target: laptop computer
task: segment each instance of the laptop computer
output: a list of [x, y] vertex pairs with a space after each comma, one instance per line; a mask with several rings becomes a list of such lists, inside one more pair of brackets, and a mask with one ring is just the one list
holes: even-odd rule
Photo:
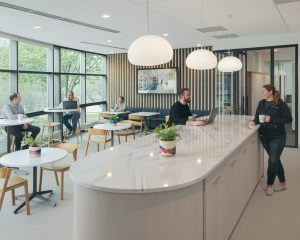
[[203, 121], [207, 124], [213, 123], [215, 119], [215, 118], [217, 115], [219, 111], [219, 109], [217, 108], [213, 108], [210, 113], [209, 117], [206, 119], [200, 119]]
[[77, 101], [63, 101], [63, 109], [77, 109]]

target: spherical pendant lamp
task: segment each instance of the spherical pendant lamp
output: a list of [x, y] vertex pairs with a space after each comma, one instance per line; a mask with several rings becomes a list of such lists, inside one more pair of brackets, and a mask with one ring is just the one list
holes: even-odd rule
[[240, 59], [236, 57], [232, 56], [229, 56], [222, 58], [218, 65], [218, 70], [222, 72], [233, 72], [241, 70], [242, 66], [242, 63]]
[[144, 35], [135, 40], [130, 46], [128, 52], [128, 59], [131, 64], [142, 66], [152, 66], [166, 63], [172, 60], [173, 56], [173, 49], [169, 42], [165, 39], [159, 36], [155, 35]]
[[217, 59], [215, 55], [210, 51], [206, 49], [198, 49], [200, 50], [196, 50], [189, 54], [186, 60], [186, 63], [187, 67], [192, 69], [199, 70], [206, 70], [215, 68], [217, 65]]

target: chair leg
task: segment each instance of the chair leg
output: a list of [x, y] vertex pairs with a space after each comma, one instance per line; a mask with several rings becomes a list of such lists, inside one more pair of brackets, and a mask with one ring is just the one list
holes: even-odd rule
[[89, 145], [89, 140], [88, 140], [85, 152], [85, 156], [86, 156], [88, 151]]
[[30, 215], [30, 210], [29, 197], [28, 186], [28, 182], [26, 182], [24, 186], [25, 197], [26, 209], [27, 215]]
[[40, 170], [40, 174], [39, 183], [39, 191], [41, 191], [42, 187], [42, 183], [43, 173], [43, 169], [41, 166]]
[[59, 186], [59, 184], [58, 175], [56, 171], [54, 171], [56, 182], [57, 186]]
[[118, 140], [119, 144], [121, 144], [120, 137], [118, 134]]
[[125, 142], [127, 142], [127, 140], [128, 136], [126, 134], [125, 138]]
[[99, 143], [97, 143], [97, 150], [99, 153], [100, 148]]
[[48, 127], [48, 147], [51, 147], [51, 142], [52, 128], [50, 127]]
[[15, 206], [15, 189], [13, 189], [11, 190], [12, 196], [12, 205]]
[[60, 196], [61, 194], [61, 200], [63, 200], [64, 194], [64, 171], [62, 171], [61, 174], [61, 191]]
[[42, 144], [43, 143], [44, 135], [44, 131], [45, 127], [42, 127], [42, 130], [40, 142]]

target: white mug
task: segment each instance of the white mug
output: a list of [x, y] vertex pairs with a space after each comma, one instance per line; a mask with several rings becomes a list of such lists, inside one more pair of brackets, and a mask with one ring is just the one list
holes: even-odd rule
[[259, 121], [260, 123], [264, 123], [265, 117], [265, 115], [259, 115]]
[[18, 114], [18, 121], [22, 121], [23, 117], [23, 115], [22, 114]]

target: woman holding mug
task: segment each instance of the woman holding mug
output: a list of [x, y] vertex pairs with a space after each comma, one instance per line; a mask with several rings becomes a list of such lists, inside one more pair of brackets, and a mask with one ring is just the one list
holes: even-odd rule
[[[281, 191], [286, 189], [286, 183], [284, 171], [280, 158], [284, 148], [286, 139], [286, 133], [285, 129], [284, 124], [292, 122], [292, 118], [291, 113], [286, 103], [281, 100], [279, 90], [278, 92], [272, 84], [263, 85], [261, 93], [262, 95], [262, 100], [258, 104], [254, 120], [250, 122], [250, 126], [260, 124], [259, 133], [260, 139], [264, 148], [269, 156], [268, 162], [267, 177], [267, 182], [266, 195], [271, 196], [275, 192]], [[278, 177], [279, 181], [279, 185], [273, 186], [276, 176]]]

